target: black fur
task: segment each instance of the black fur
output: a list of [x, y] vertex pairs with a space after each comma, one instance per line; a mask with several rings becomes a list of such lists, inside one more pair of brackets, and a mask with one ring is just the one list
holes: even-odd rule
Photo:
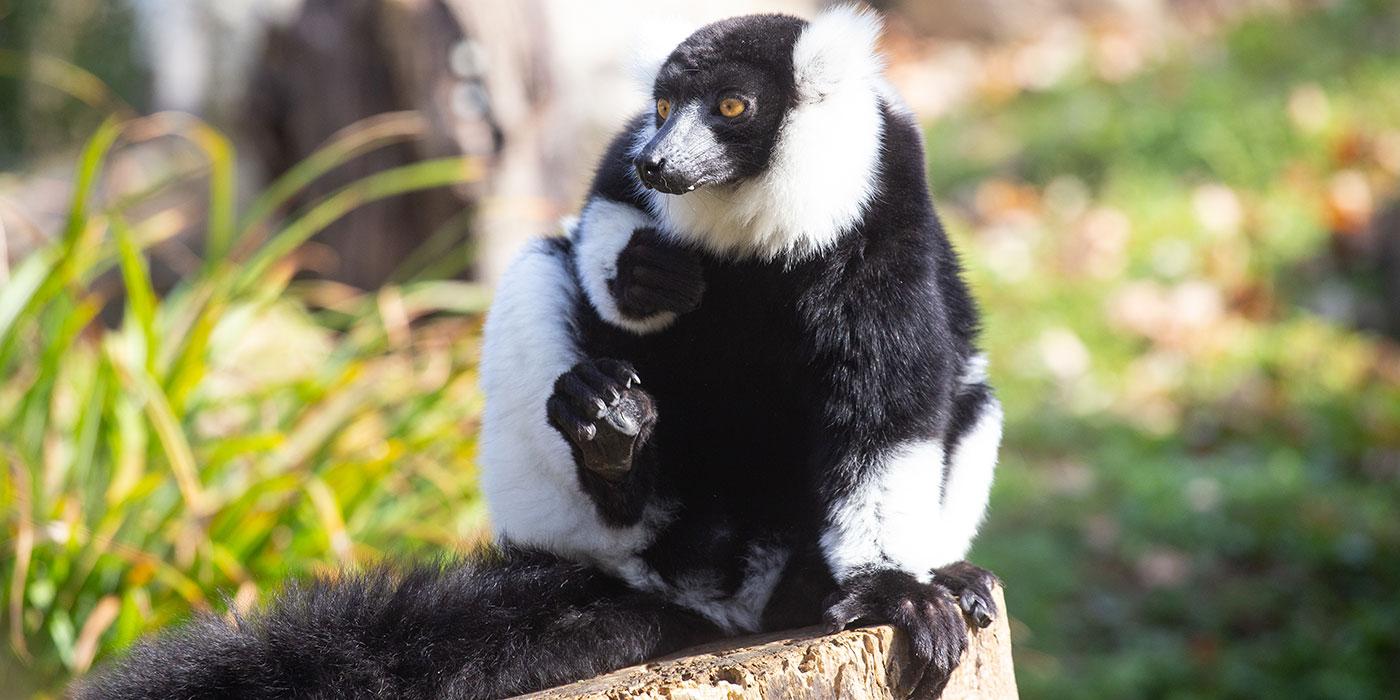
[[[851, 233], [822, 255], [800, 261], [727, 260], [691, 250], [704, 262], [704, 300], [664, 332], [640, 336], [611, 325], [583, 299], [576, 308], [581, 346], [590, 357], [624, 359], [633, 365], [659, 408], [653, 439], [659, 450], [656, 498], [681, 505], [646, 555], [647, 562], [669, 582], [704, 573], [725, 581], [727, 594], [739, 588], [747, 546], [756, 541], [775, 543], [798, 552], [814, 552], [831, 506], [870, 477], [888, 452], [909, 441], [944, 436], [952, 443], [966, 431], [991, 391], [982, 386], [962, 391], [958, 382], [974, 350], [977, 312], [960, 276], [960, 266], [926, 196], [904, 196], [927, 191], [916, 126], [886, 108], [885, 156], [880, 173], [879, 202]], [[767, 623], [816, 624], [830, 600], [862, 601], [861, 619], [901, 624], [918, 642], [920, 696], [938, 693], [966, 643], [955, 595], [943, 584], [921, 585], [904, 575], [899, 588], [852, 582], [841, 597], [819, 554], [792, 561], [785, 580], [812, 580], [814, 584], [775, 592]], [[629, 199], [625, 134], [613, 147], [595, 182], [595, 195]], [[883, 595], [916, 597], [921, 614], [893, 616]], [[986, 597], [967, 597], [979, 624], [995, 610]]]
[[628, 363], [603, 359], [583, 361], [556, 380], [554, 392], [547, 401], [547, 413], [552, 423], [571, 446], [581, 487], [596, 503], [602, 516], [610, 525], [625, 526], [637, 522], [650, 498], [656, 474], [657, 452], [651, 438], [656, 418], [655, 402], [639, 385], [641, 381]]
[[840, 593], [830, 599], [824, 618], [828, 631], [838, 631], [855, 622], [894, 623], [909, 635], [909, 662], [902, 672], [901, 686], [910, 689], [915, 698], [935, 698], [941, 693], [967, 645], [964, 622], [956, 607], [951, 605], [952, 593], [939, 583], [923, 584], [907, 573], [890, 570], [873, 570], [856, 575]]
[[[660, 133], [642, 152], [635, 163], [640, 179], [649, 186], [675, 194], [685, 192], [690, 185], [730, 183], [762, 172], [767, 166], [781, 131], [782, 118], [797, 99], [791, 50], [807, 23], [784, 15], [755, 15], [720, 21], [702, 28], [677, 47], [662, 67], [654, 84], [653, 97], [677, 104], [696, 99], [704, 108], [699, 118], [717, 140], [720, 150], [696, 152], [691, 145], [664, 138], [676, 122], [653, 114]], [[717, 105], [725, 98], [739, 99], [747, 108], [736, 119], [722, 116]]]
[[510, 696], [596, 674], [713, 638], [718, 631], [703, 619], [659, 598], [630, 590], [620, 582], [591, 569], [542, 552], [507, 548], [485, 552], [468, 559], [396, 573], [386, 569], [288, 588], [269, 608], [233, 623], [210, 615], [134, 648], [125, 661], [76, 687], [77, 698], [426, 698], [483, 699]]
[[[922, 698], [939, 694], [966, 644], [963, 615], [984, 626], [995, 613], [989, 573], [963, 563], [942, 567], [924, 584], [887, 558], [838, 583], [819, 541], [844, 499], [881, 474], [889, 457], [909, 443], [938, 439], [951, 446], [972, 428], [991, 390], [961, 381], [975, 352], [978, 314], [928, 196], [919, 131], [910, 118], [886, 105], [875, 199], [853, 228], [815, 256], [769, 260], [717, 255], [691, 249], [650, 228], [637, 229], [620, 255], [608, 287], [621, 313], [637, 320], [669, 311], [679, 316], [662, 331], [642, 335], [613, 325], [580, 293], [570, 321], [583, 361], [558, 378], [544, 404], [550, 422], [572, 447], [580, 490], [607, 524], [620, 528], [645, 522], [650, 505], [665, 511], [640, 559], [661, 584], [680, 591], [703, 581], [708, 599], [721, 603], [742, 590], [757, 552], [785, 552], [779, 579], [760, 616], [763, 629], [863, 621], [896, 623], [912, 644], [905, 681]], [[85, 688], [84, 697], [252, 696], [495, 697], [539, 688], [645, 660], [721, 634], [721, 629], [661, 596], [636, 591], [604, 573], [539, 552], [508, 549], [485, 557], [396, 576], [383, 573], [291, 590], [267, 611], [234, 627], [209, 617], [133, 652], [129, 660]], [[720, 22], [698, 32], [676, 49], [657, 77], [656, 97], [710, 103], [735, 95], [751, 107], [739, 119], [704, 116], [721, 150], [686, 164], [696, 184], [734, 182], [764, 172], [781, 137], [783, 116], [797, 100], [791, 50], [806, 23], [789, 17], [766, 15]], [[637, 134], [657, 115], [639, 114], [611, 144], [594, 179], [590, 197], [648, 210], [632, 156]], [[577, 240], [551, 243], [582, 286]]]

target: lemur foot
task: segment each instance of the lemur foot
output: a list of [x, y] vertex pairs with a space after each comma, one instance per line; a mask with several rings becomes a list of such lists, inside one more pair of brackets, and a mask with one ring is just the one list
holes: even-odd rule
[[583, 467], [610, 481], [620, 480], [631, 470], [636, 449], [648, 438], [656, 419], [655, 404], [649, 395], [638, 387], [640, 379], [633, 368], [625, 362], [608, 359], [593, 359], [580, 362], [556, 380], [552, 396], [547, 400], [547, 414], [552, 424], [575, 447]]
[[705, 289], [702, 267], [698, 258], [693, 252], [664, 240], [654, 228], [640, 228], [635, 230], [627, 246], [618, 254], [616, 278], [609, 281], [609, 287], [621, 311], [629, 316], [643, 318], [664, 312], [685, 313], [698, 308]]
[[910, 697], [920, 700], [932, 700], [940, 695], [968, 644], [966, 627], [950, 590], [938, 583], [923, 584], [905, 572], [888, 570], [858, 574], [846, 583], [828, 604], [824, 619], [829, 631], [838, 631], [855, 621], [892, 624], [904, 632], [909, 642], [909, 662], [902, 672], [901, 686], [910, 690]]
[[987, 628], [999, 613], [991, 590], [1000, 581], [992, 572], [962, 561], [933, 570], [933, 580], [949, 589], [958, 599], [959, 606], [967, 617], [980, 628]]

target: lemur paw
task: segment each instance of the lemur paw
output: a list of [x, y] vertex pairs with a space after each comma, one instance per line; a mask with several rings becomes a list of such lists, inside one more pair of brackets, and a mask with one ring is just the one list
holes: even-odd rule
[[951, 592], [939, 583], [924, 584], [902, 571], [884, 570], [858, 574], [844, 584], [828, 603], [824, 619], [829, 631], [835, 632], [858, 620], [873, 623], [890, 623], [904, 632], [908, 639], [909, 660], [902, 672], [901, 687], [910, 689], [910, 697], [921, 700], [938, 698], [968, 645], [966, 628]]
[[635, 451], [649, 436], [656, 419], [654, 403], [650, 396], [638, 387], [640, 379], [630, 364], [610, 359], [593, 359], [580, 362], [557, 379], [546, 407], [549, 420], [574, 447], [583, 467], [610, 481], [620, 480], [631, 470]]
[[705, 288], [702, 266], [697, 256], [692, 252], [662, 239], [654, 228], [640, 228], [635, 230], [628, 244], [619, 254], [617, 261], [617, 277], [607, 283], [620, 311], [630, 317], [645, 318], [662, 312], [686, 313], [699, 307]]
[[959, 606], [967, 617], [980, 628], [987, 628], [999, 613], [991, 590], [1000, 581], [992, 572], [963, 561], [933, 570], [933, 580], [949, 589], [958, 599]]

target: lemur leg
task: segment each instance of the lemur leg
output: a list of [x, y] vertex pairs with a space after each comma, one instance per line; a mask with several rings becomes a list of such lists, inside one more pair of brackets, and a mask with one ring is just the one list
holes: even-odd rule
[[289, 589], [265, 609], [232, 622], [212, 614], [134, 648], [127, 657], [82, 683], [75, 696], [84, 700], [183, 697], [364, 697], [489, 699], [522, 694], [611, 671], [717, 638], [720, 631], [698, 616], [652, 595], [637, 592], [600, 571], [536, 551], [507, 548], [448, 565], [423, 567], [401, 575], [383, 570]]
[[486, 323], [481, 368], [482, 387], [487, 397], [483, 418], [480, 453], [481, 482], [490, 511], [492, 526], [499, 540], [540, 547], [584, 560], [612, 563], [617, 569], [649, 543], [652, 534], [641, 522], [622, 523], [606, 514], [606, 509], [580, 481], [588, 472], [580, 468], [574, 445], [559, 432], [550, 416], [547, 404], [561, 378], [586, 358], [574, 320], [586, 302], [575, 271], [576, 246], [568, 238], [534, 240], [503, 276]]
[[[984, 518], [1001, 438], [1003, 416], [1000, 404], [985, 382], [985, 361], [978, 357], [971, 363], [954, 403], [953, 421], [950, 425], [942, 495], [940, 538], [948, 549], [943, 558], [950, 561], [964, 558]], [[998, 612], [990, 590], [998, 581], [994, 574], [964, 561], [958, 561], [933, 570], [933, 579], [951, 590], [957, 596], [963, 612], [980, 627], [987, 627]]]
[[832, 494], [820, 546], [841, 589], [828, 605], [827, 622], [833, 628], [861, 619], [892, 622], [909, 634], [912, 663], [907, 681], [921, 699], [938, 695], [968, 643], [961, 617], [966, 614], [978, 624], [989, 623], [994, 612], [989, 579], [973, 575], [971, 565], [955, 565], [966, 555], [986, 508], [1001, 430], [1001, 410], [985, 384], [982, 360], [970, 360], [952, 395], [952, 420], [941, 436], [888, 446], [868, 453], [853, 452], [834, 459], [823, 486]]

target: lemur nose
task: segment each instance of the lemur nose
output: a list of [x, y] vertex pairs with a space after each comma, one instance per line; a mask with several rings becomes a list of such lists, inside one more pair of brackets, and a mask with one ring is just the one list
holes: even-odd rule
[[643, 154], [636, 159], [635, 164], [639, 175], [645, 182], [660, 175], [666, 163], [666, 159], [654, 154]]

